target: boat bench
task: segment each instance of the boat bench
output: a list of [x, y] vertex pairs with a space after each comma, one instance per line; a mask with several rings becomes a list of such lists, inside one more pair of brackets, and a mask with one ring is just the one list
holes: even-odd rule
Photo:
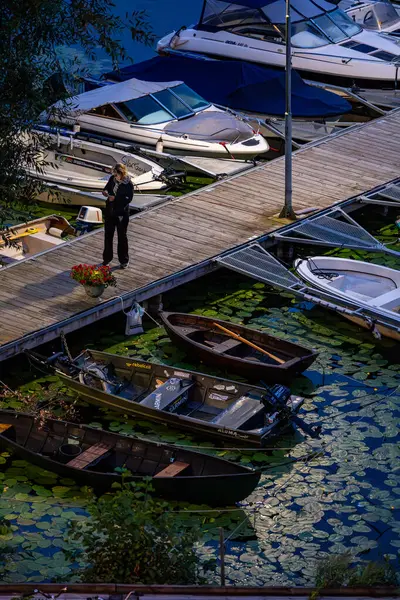
[[83, 469], [102, 456], [108, 452], [112, 447], [102, 442], [99, 443], [91, 446], [78, 456], [73, 459], [67, 463], [67, 466], [79, 469]]
[[228, 351], [242, 344], [243, 343], [233, 338], [231, 338], [212, 347], [212, 350], [218, 353], [223, 353]]
[[[158, 387], [150, 394], [140, 401], [140, 405], [150, 408], [170, 412], [174, 412], [174, 409], [178, 407], [174, 405], [175, 401], [187, 391], [194, 386], [194, 382], [189, 379], [178, 378], [174, 377], [169, 379], [164, 383]], [[157, 401], [159, 394], [162, 397]]]
[[375, 298], [369, 300], [368, 305], [370, 306], [374, 306], [381, 309], [390, 310], [395, 310], [400, 304], [400, 288], [395, 289], [390, 291]]
[[166, 467], [155, 475], [154, 476], [155, 478], [160, 477], [174, 477], [178, 475], [184, 471], [184, 470], [190, 466], [189, 463], [179, 462], [181, 461], [175, 461]]
[[217, 425], [233, 429], [237, 429], [257, 414], [265, 411], [264, 405], [260, 401], [245, 396], [238, 400], [214, 419], [212, 422]]

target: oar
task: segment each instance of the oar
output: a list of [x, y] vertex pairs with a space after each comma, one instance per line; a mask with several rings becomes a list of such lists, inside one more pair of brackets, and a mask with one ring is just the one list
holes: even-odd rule
[[0, 242], [5, 243], [10, 241], [14, 241], [16, 240], [39, 232], [39, 228], [30, 228], [26, 230], [26, 231], [12, 235], [8, 238], [7, 235], [3, 234], [5, 236]]
[[255, 344], [236, 334], [230, 330], [226, 328], [215, 322], [213, 322], [213, 325], [239, 341], [244, 343], [262, 353], [266, 355], [270, 358], [276, 361], [280, 364], [284, 364], [285, 361], [263, 349]]

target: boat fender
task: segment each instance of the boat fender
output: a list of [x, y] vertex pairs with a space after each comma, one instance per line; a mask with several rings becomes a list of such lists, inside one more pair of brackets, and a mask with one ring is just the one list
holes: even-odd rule
[[63, 234], [62, 230], [54, 227], [50, 227], [47, 232], [50, 236], [56, 237], [61, 239]]
[[162, 136], [158, 139], [158, 140], [156, 144], [156, 151], [162, 153], [163, 153], [164, 148]]

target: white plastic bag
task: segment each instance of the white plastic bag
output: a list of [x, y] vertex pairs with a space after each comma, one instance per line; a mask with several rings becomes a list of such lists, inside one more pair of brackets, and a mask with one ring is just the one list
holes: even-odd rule
[[125, 331], [125, 335], [129, 336], [145, 332], [142, 326], [142, 318], [145, 311], [136, 301], [132, 306], [129, 312], [125, 313], [127, 317]]

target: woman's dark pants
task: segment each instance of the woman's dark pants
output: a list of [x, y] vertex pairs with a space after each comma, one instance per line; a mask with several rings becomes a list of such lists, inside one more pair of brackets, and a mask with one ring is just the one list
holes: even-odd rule
[[129, 222], [129, 216], [128, 214], [121, 216], [105, 216], [104, 235], [104, 242], [103, 263], [107, 264], [113, 260], [113, 242], [115, 229], [117, 229], [118, 242], [117, 251], [120, 264], [127, 264], [129, 260], [127, 230]]

